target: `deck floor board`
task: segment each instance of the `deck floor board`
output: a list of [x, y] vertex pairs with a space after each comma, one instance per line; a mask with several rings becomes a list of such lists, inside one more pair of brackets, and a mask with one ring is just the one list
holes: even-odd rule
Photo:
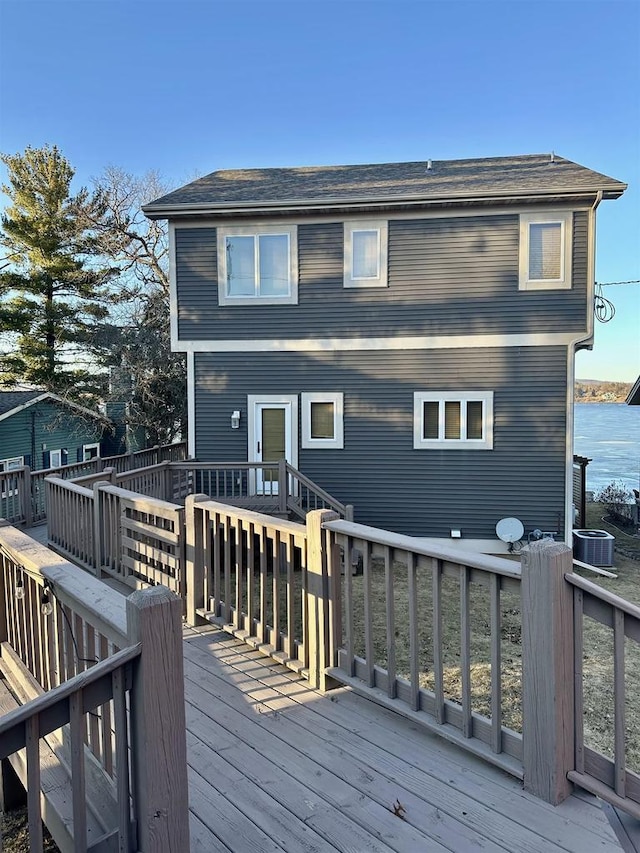
[[[219, 630], [186, 630], [184, 647], [190, 793], [192, 826], [209, 830], [230, 853], [258, 850], [314, 851], [407, 851], [520, 851], [524, 853], [545, 853], [554, 851], [620, 853], [621, 847], [595, 798], [572, 796], [556, 809], [523, 792], [521, 784], [498, 769], [445, 742], [411, 722], [342, 687], [324, 695], [310, 689], [304, 680]], [[403, 818], [392, 814], [397, 800], [404, 806]], [[206, 849], [195, 837], [191, 849]]]

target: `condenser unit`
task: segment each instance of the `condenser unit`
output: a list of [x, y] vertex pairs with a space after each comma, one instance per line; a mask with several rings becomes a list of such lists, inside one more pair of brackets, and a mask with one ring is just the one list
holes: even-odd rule
[[615, 540], [613, 535], [604, 530], [576, 529], [573, 533], [573, 548], [575, 560], [597, 566], [613, 566], [614, 544]]

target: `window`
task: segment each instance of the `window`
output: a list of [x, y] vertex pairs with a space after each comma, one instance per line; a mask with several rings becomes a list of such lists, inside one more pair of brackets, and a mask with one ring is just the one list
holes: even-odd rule
[[520, 253], [519, 290], [549, 289], [570, 289], [571, 282], [572, 212], [542, 212], [533, 214], [520, 214]]
[[[13, 487], [17, 486], [17, 481], [15, 478], [5, 477], [0, 480], [4, 491], [0, 491], [0, 498], [4, 499], [18, 495], [18, 489]], [[5, 459], [0, 461], [0, 474], [7, 473], [20, 468], [24, 465], [24, 456]]]
[[63, 451], [59, 449], [50, 451], [49, 456], [49, 468], [58, 468], [63, 464], [62, 459], [62, 455]]
[[0, 473], [18, 469], [24, 465], [24, 456], [9, 458], [4, 460], [0, 460]]
[[361, 222], [345, 222], [344, 227], [344, 287], [387, 287], [388, 226], [386, 221], [363, 221]]
[[488, 450], [493, 448], [493, 392], [474, 392], [414, 392], [414, 449], [477, 449]]
[[298, 269], [297, 258], [297, 226], [218, 228], [217, 247], [218, 267], [219, 305], [270, 304], [297, 304]]
[[302, 393], [302, 447], [306, 449], [343, 449], [344, 445], [343, 428], [343, 393]]
[[89, 461], [96, 458], [99, 458], [100, 454], [100, 443], [94, 443], [92, 444], [87, 444], [83, 445], [82, 452], [82, 461]]

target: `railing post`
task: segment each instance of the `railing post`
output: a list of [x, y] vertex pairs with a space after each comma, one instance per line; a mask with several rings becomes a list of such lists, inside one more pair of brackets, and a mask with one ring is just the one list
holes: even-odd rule
[[131, 644], [141, 643], [141, 655], [134, 664], [130, 714], [132, 767], [134, 776], [135, 814], [138, 830], [137, 849], [149, 853], [189, 850], [189, 824], [182, 635], [182, 603], [167, 587], [157, 586], [151, 589], [133, 592], [126, 602], [128, 637]]
[[100, 481], [92, 484], [93, 498], [93, 545], [95, 569], [95, 574], [97, 578], [101, 578], [104, 553], [104, 543], [103, 539], [104, 531], [103, 508], [103, 502], [101, 488], [106, 485], [105, 481]]
[[164, 491], [163, 499], [169, 502], [174, 502], [173, 485], [173, 471], [169, 462], [164, 461], [163, 480], [163, 493]]
[[307, 541], [307, 569], [306, 576], [307, 636], [304, 641], [308, 648], [308, 661], [309, 683], [312, 688], [325, 691], [336, 685], [326, 674], [326, 669], [335, 663], [331, 658], [331, 639], [333, 627], [331, 623], [329, 563], [331, 556], [327, 547], [330, 535], [322, 526], [324, 522], [340, 519], [338, 514], [328, 510], [313, 510], [306, 515]]
[[278, 463], [278, 485], [279, 507], [279, 513], [283, 514], [287, 514], [288, 498], [289, 491], [288, 486], [287, 465], [286, 458], [281, 458]]
[[23, 471], [22, 496], [24, 502], [23, 509], [23, 514], [25, 526], [28, 528], [32, 526], [33, 522], [33, 506], [35, 502], [32, 493], [32, 487], [31, 470], [29, 466], [25, 466]]
[[522, 553], [522, 668], [523, 690], [523, 757], [525, 790], [555, 805], [565, 799], [572, 792], [572, 785], [567, 778], [567, 772], [574, 768], [574, 667], [573, 592], [563, 575], [572, 572], [573, 559], [571, 550], [563, 543], [544, 540], [526, 546]]
[[345, 507], [345, 520], [352, 522], [354, 518], [354, 506], [348, 503]]
[[204, 535], [203, 512], [197, 509], [196, 504], [209, 499], [206, 494], [192, 494], [185, 497], [185, 524], [186, 542], [185, 555], [186, 613], [187, 623], [193, 626], [200, 624], [204, 621], [197, 614], [197, 610], [205, 606], [204, 587], [205, 564], [204, 559]]

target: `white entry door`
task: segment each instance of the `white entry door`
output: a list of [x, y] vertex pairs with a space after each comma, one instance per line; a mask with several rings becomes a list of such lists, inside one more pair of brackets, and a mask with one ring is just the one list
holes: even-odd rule
[[[297, 396], [252, 396], [248, 397], [249, 428], [248, 433], [248, 460], [256, 462], [278, 462], [283, 458], [297, 468], [297, 437], [298, 427]], [[278, 495], [278, 469], [277, 464], [270, 468], [257, 470], [255, 476], [255, 494]]]

